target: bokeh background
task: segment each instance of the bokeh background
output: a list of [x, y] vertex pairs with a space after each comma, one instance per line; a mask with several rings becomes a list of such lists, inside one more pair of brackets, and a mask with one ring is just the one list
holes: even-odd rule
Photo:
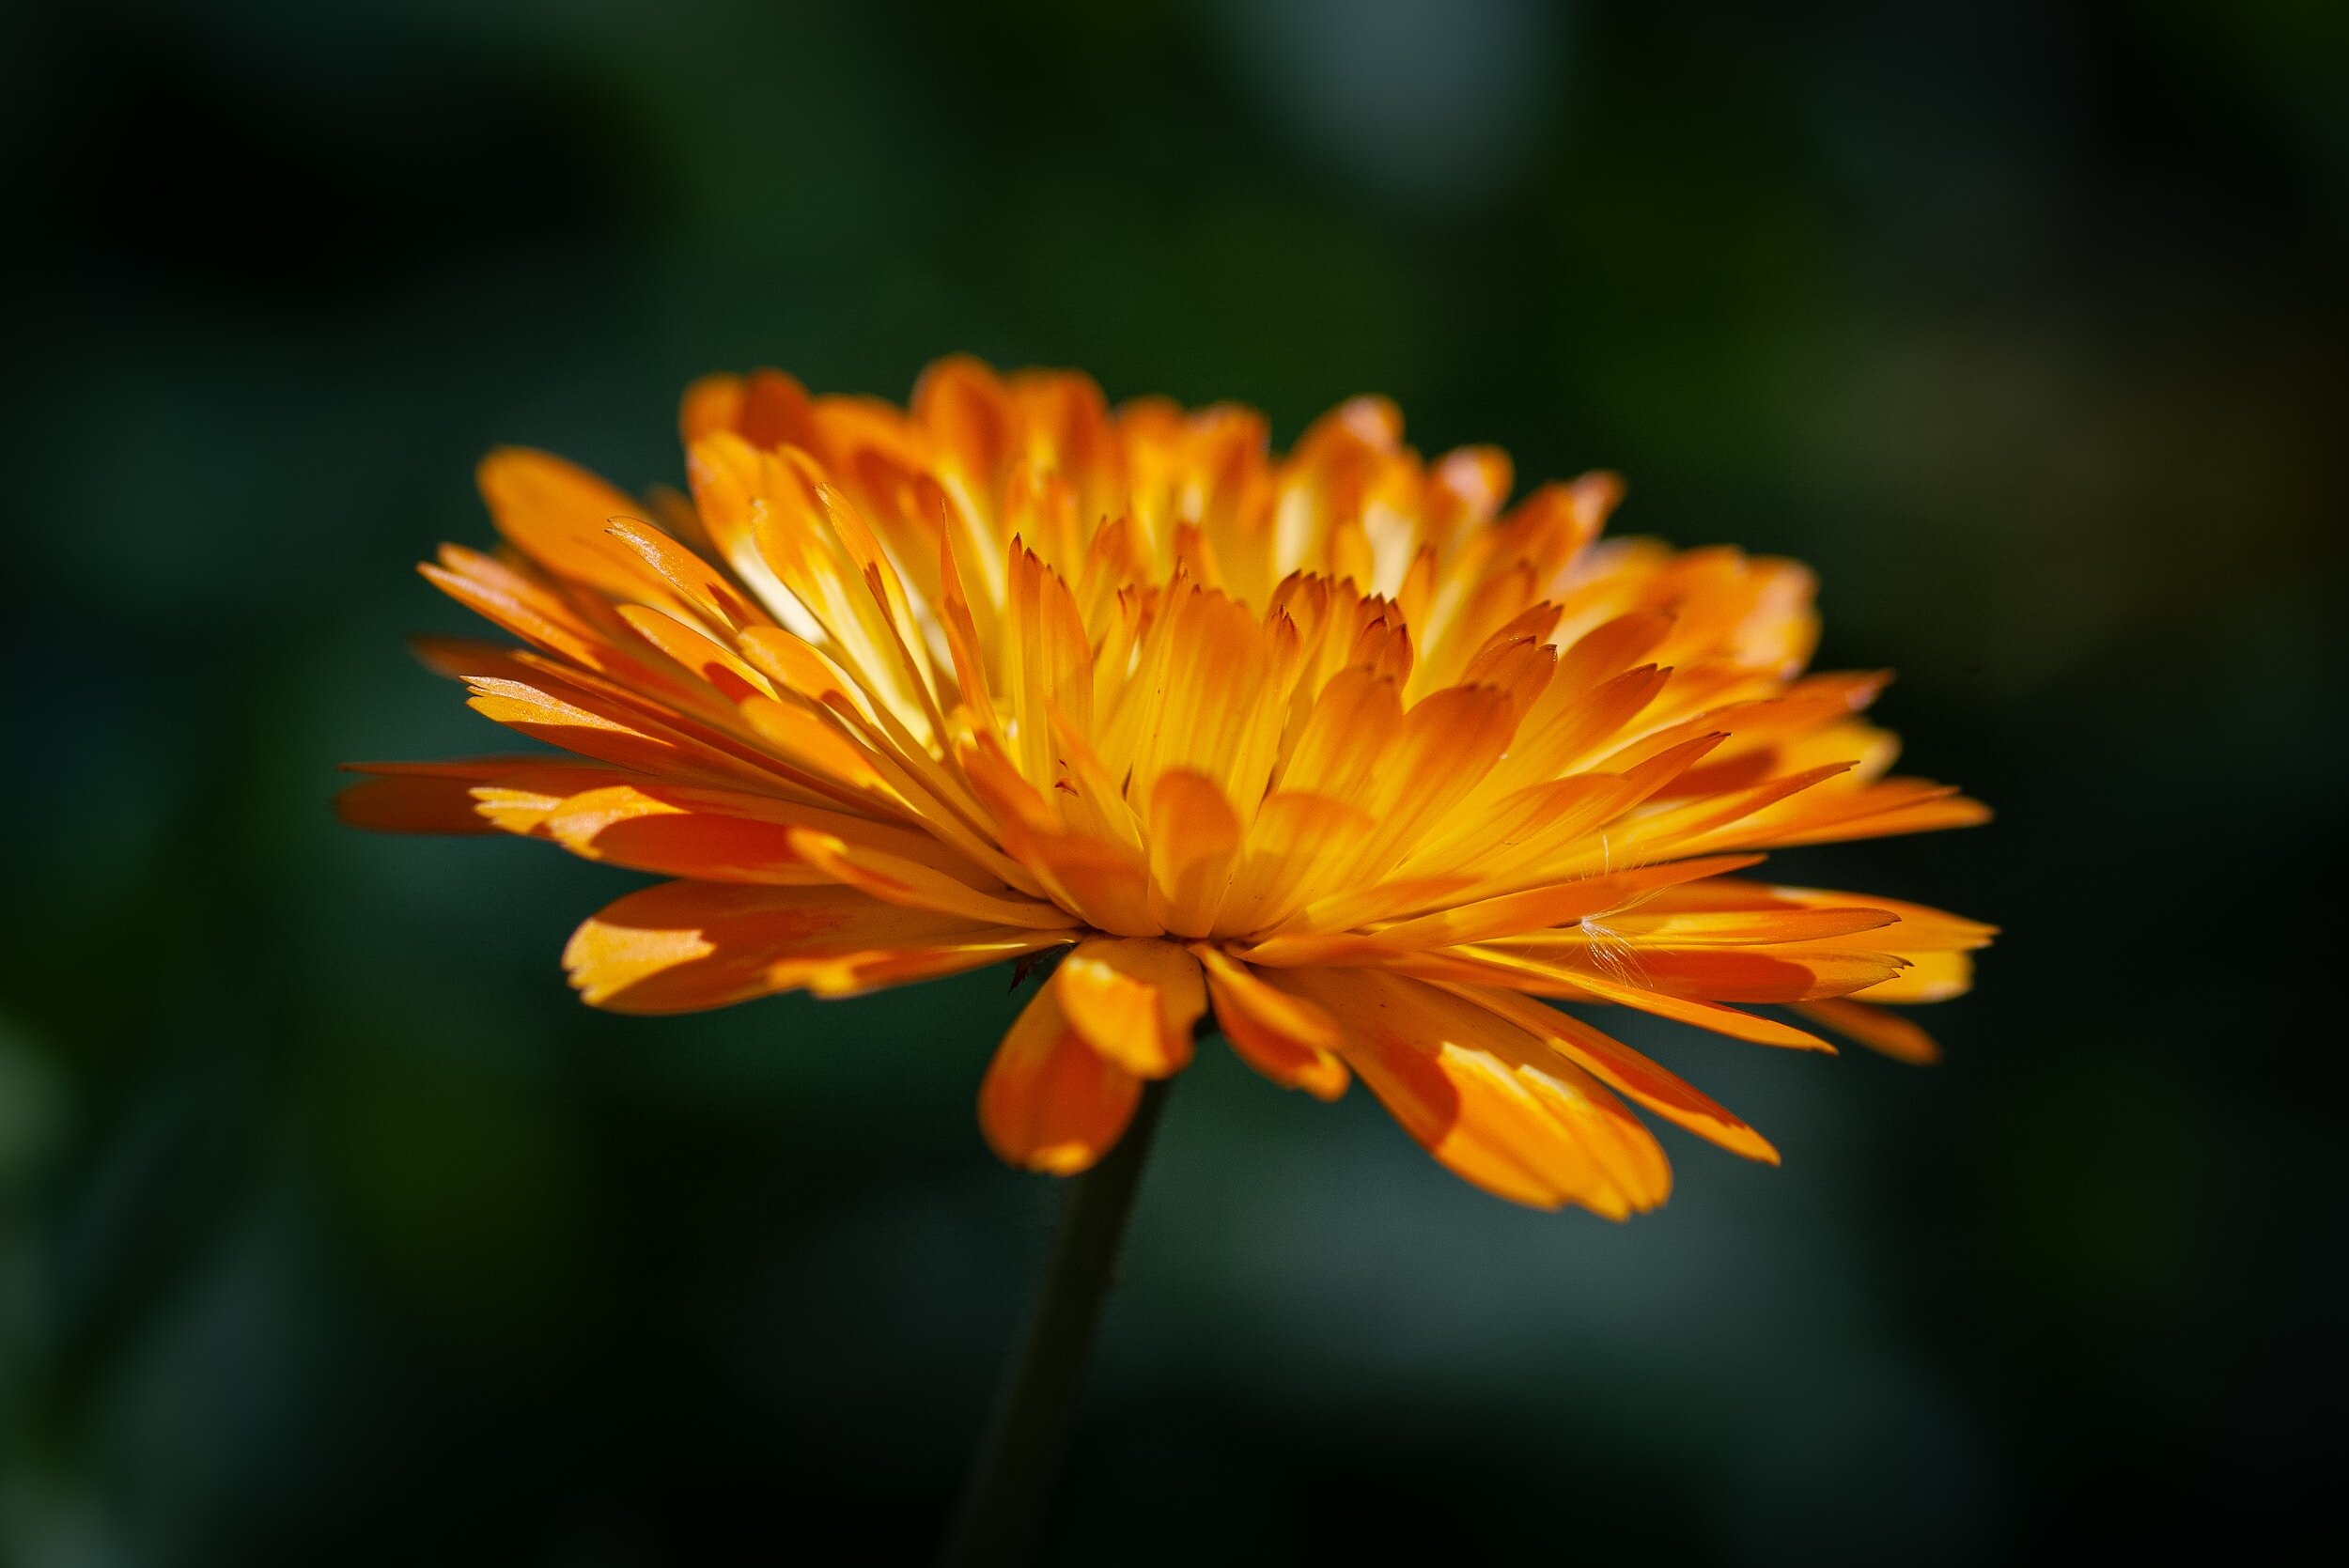
[[629, 879], [525, 844], [370, 839], [330, 820], [336, 761], [489, 750], [495, 733], [403, 654], [401, 634], [463, 624], [409, 568], [443, 539], [487, 540], [469, 470], [492, 442], [551, 446], [635, 487], [678, 478], [673, 400], [698, 372], [779, 364], [818, 388], [901, 395], [939, 351], [1088, 367], [1111, 392], [1256, 402], [1283, 440], [1347, 394], [1396, 396], [1422, 447], [1500, 441], [1532, 479], [1608, 465], [1631, 478], [1620, 529], [1798, 554], [1823, 571], [1829, 665], [1901, 668], [1883, 707], [1920, 771], [1962, 782], [2002, 812], [1987, 830], [1788, 857], [1787, 875], [1931, 900], [2006, 925], [1974, 996], [1937, 1010], [1945, 1066], [1803, 1058], [1657, 1029], [1637, 1035], [1779, 1141], [1779, 1172], [1677, 1138], [1672, 1203], [1631, 1226], [1513, 1210], [1440, 1172], [1359, 1092], [1333, 1109], [1273, 1091], [1212, 1049], [1173, 1099], [1048, 1547], [1056, 1562], [1642, 1560], [1918, 1562], [2337, 1550], [2344, 1217], [2337, 1008], [2344, 515], [2349, 487], [2349, 8], [2323, 0], [2213, 5], [1944, 0], [1793, 7], [1463, 0], [725, 4], [36, 0], [0, 21], [8, 489], [0, 957], [0, 1560], [37, 1566], [918, 1560], [940, 1528], [1050, 1223], [1054, 1191], [988, 1158], [971, 1112], [985, 1053], [1018, 1004], [1000, 970], [847, 1006], [783, 999], [686, 1021], [609, 1018], [576, 1004], [554, 961], [568, 927]]

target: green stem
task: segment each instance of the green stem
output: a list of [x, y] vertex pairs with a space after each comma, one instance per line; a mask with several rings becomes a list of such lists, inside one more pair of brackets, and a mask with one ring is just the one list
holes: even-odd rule
[[1131, 1124], [1114, 1148], [1094, 1169], [1069, 1180], [1065, 1203], [1019, 1350], [1001, 1388], [940, 1558], [941, 1568], [1000, 1568], [1023, 1560], [1049, 1496], [1101, 1306], [1172, 1079], [1145, 1083]]

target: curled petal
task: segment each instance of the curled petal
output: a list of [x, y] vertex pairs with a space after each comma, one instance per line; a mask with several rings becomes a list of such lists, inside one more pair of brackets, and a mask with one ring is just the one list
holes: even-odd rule
[[1050, 983], [1072, 1027], [1097, 1053], [1141, 1078], [1165, 1078], [1186, 1066], [1191, 1056], [1191, 1030], [1207, 1004], [1199, 962], [1183, 947], [1155, 939], [1089, 939], [1080, 943], [1056, 970]]
[[1338, 1052], [1342, 1035], [1334, 1019], [1318, 1004], [1280, 988], [1239, 961], [1205, 943], [1192, 949], [1206, 971], [1218, 1025], [1237, 1054], [1265, 1077], [1285, 1087], [1300, 1089], [1327, 1102], [1342, 1096], [1350, 1076]]

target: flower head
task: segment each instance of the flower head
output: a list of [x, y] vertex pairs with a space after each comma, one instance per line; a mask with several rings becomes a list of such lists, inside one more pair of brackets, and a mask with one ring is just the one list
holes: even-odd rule
[[1620, 486], [1606, 474], [1535, 489], [1511, 505], [1511, 463], [1491, 447], [1421, 459], [1384, 400], [1347, 402], [1276, 458], [1256, 412], [1142, 399], [1112, 410], [1081, 375], [995, 372], [959, 357], [930, 366], [908, 407], [807, 393], [775, 371], [696, 383], [681, 411], [692, 492], [636, 500], [552, 456], [501, 450], [479, 472], [504, 550], [444, 548], [424, 574], [522, 644], [428, 641], [427, 661], [468, 685], [474, 708], [555, 751], [436, 764], [365, 765], [341, 811], [368, 828], [521, 834], [671, 879], [622, 897], [580, 926], [564, 959], [585, 1001], [644, 1014], [704, 1009], [798, 987], [834, 997], [1067, 948], [995, 1054], [978, 1096], [984, 1134], [1006, 1161], [1065, 1174], [1085, 1169], [1121, 1136], [1144, 1081], [1181, 1071], [1209, 1011], [1234, 1051], [1273, 1081], [1332, 1099], [1359, 1076], [1410, 1134], [1461, 1176], [1512, 1200], [1623, 1216], [1662, 1202], [1670, 1169], [1628, 1101], [1750, 1157], [1777, 1156], [1745, 1122], [1554, 1000], [1635, 1009], [1766, 1046], [1830, 1049], [1816, 1033], [1747, 1006], [1772, 1002], [1898, 1057], [1930, 1059], [1931, 1039], [1882, 1007], [1955, 995], [1990, 928], [1916, 905], [1750, 879], [1765, 849], [1973, 824], [1986, 814], [1945, 785], [1887, 775], [1896, 742], [1859, 718], [1884, 675], [1803, 673], [1816, 635], [1811, 575], [1797, 563], [1598, 536]]

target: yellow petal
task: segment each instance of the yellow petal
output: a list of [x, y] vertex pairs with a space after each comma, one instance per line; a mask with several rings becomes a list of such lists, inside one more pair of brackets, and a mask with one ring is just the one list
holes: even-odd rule
[[1161, 774], [1152, 794], [1148, 831], [1152, 911], [1167, 930], [1182, 937], [1203, 937], [1212, 930], [1235, 870], [1243, 834], [1239, 817], [1215, 782], [1193, 770], [1178, 768]]
[[[1912, 1003], [1945, 1001], [1964, 993], [1971, 986], [1972, 962], [1967, 952], [1925, 951], [1917, 953], [1908, 968], [1890, 979], [1853, 992], [1856, 1001], [1866, 1003], [1892, 1002]], [[1885, 933], [1888, 938], [1895, 937], [1898, 927]]]

